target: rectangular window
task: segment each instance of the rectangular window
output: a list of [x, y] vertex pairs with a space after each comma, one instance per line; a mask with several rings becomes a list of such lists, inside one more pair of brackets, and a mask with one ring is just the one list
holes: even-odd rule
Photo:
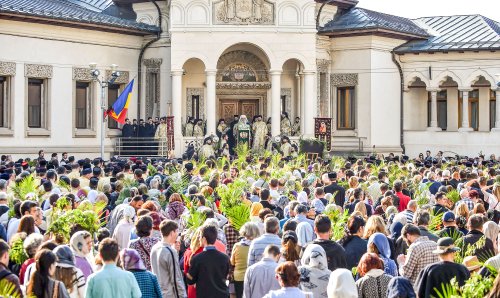
[[490, 102], [489, 100], [490, 108], [489, 112], [490, 116], [490, 130], [495, 127], [496, 117], [496, 91], [490, 90]]
[[[446, 130], [447, 128], [447, 93], [446, 89], [441, 91], [437, 92], [437, 115], [438, 125], [442, 130]], [[432, 106], [431, 92], [428, 92], [428, 126], [430, 126], [431, 118], [431, 104]]]
[[90, 83], [86, 82], [76, 82], [76, 95], [75, 110], [76, 108], [75, 115], [75, 127], [78, 129], [89, 129], [89, 119], [90, 97]]
[[355, 88], [353, 87], [338, 87], [337, 90], [337, 129], [341, 130], [344, 129], [355, 129], [355, 93], [354, 94]]
[[44, 95], [44, 80], [38, 79], [33, 79], [29, 78], [28, 81], [28, 127], [33, 128], [42, 128], [42, 106]]
[[0, 77], [0, 127], [6, 127], [7, 125], [6, 121], [7, 117], [7, 77], [1, 76]]
[[[114, 103], [118, 97], [120, 93], [120, 89], [121, 85], [117, 84], [110, 84], [108, 87], [108, 107], [111, 107]], [[107, 117], [108, 121], [108, 128], [111, 129], [118, 129], [118, 124], [115, 120], [110, 117]]]
[[150, 107], [147, 112], [147, 116], [150, 117], [154, 117], [159, 115], [159, 109], [157, 99], [158, 99], [157, 88], [157, 78], [158, 74], [150, 72], [149, 74], [148, 72], [148, 82], [149, 87], [147, 93], [148, 91], [148, 97], [150, 105]]
[[193, 95], [191, 96], [192, 104], [192, 108], [191, 115], [196, 119], [200, 119], [200, 107], [199, 109], [200, 101], [200, 96], [198, 95]]
[[[479, 89], [475, 89], [471, 91], [470, 90], [468, 99], [469, 125], [472, 128], [476, 131], [479, 129]], [[462, 111], [463, 102], [462, 97], [462, 92], [459, 92], [459, 127], [462, 127], [462, 116], [463, 118]]]

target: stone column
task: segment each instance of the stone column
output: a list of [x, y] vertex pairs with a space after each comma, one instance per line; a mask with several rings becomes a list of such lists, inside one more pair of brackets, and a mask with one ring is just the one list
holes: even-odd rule
[[206, 132], [208, 136], [216, 133], [216, 76], [217, 70], [206, 70], [206, 80], [207, 92], [206, 109], [207, 127]]
[[474, 130], [470, 127], [469, 120], [469, 101], [468, 99], [470, 88], [463, 88], [459, 89], [459, 92], [462, 92], [462, 118], [461, 127], [459, 128], [459, 132], [467, 132], [472, 131]]
[[495, 132], [500, 132], [500, 87], [496, 89], [496, 101], [495, 106], [496, 110], [495, 119], [495, 127], [491, 130]]
[[301, 71], [300, 76], [300, 111], [301, 131], [301, 135], [304, 135], [305, 131], [305, 86], [304, 75]]
[[271, 80], [271, 122], [272, 120], [271, 127], [271, 133], [273, 137], [279, 135], [281, 132], [280, 126], [281, 114], [281, 78], [282, 70], [270, 70]]
[[305, 95], [304, 102], [304, 122], [305, 120], [304, 135], [307, 137], [314, 137], [314, 119], [317, 114], [317, 91], [314, 82], [316, 79], [316, 75], [315, 71], [304, 71], [304, 91]]
[[427, 91], [429, 91], [431, 95], [431, 117], [430, 126], [426, 129], [429, 131], [439, 131], [443, 130], [439, 127], [438, 128], [437, 103], [437, 95], [438, 89], [427, 89]]
[[176, 139], [182, 136], [182, 123], [181, 119], [182, 111], [182, 76], [184, 71], [182, 70], [172, 70], [171, 74], [172, 76], [172, 116], [174, 116], [174, 134]]
[[296, 107], [294, 111], [294, 116], [296, 117], [300, 117], [302, 110], [300, 98], [301, 96], [301, 86], [300, 75], [297, 73], [295, 76], [295, 87], [296, 87], [294, 95], [295, 101], [294, 99], [294, 104], [296, 104]]

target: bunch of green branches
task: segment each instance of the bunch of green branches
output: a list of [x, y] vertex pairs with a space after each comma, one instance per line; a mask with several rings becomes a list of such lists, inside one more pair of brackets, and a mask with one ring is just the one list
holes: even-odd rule
[[70, 236], [70, 229], [72, 225], [77, 224], [81, 226], [85, 230], [92, 234], [96, 233], [98, 229], [102, 227], [104, 223], [101, 222], [99, 216], [106, 206], [106, 202], [101, 202], [94, 205], [81, 205], [76, 209], [69, 210], [61, 209], [56, 205], [52, 213], [52, 221], [47, 231], [58, 235], [64, 237], [64, 239], [69, 240]]
[[439, 298], [481, 298], [486, 296], [490, 292], [493, 287], [495, 275], [484, 277], [480, 274], [476, 273], [473, 273], [470, 278], [466, 281], [464, 285], [460, 287], [458, 283], [454, 277], [450, 283], [445, 284], [441, 284], [441, 289], [435, 289]]
[[244, 204], [239, 204], [241, 205], [237, 205], [230, 207], [232, 208], [225, 208], [224, 211], [225, 214], [234, 229], [239, 230], [244, 224], [250, 220], [250, 208], [248, 205]]
[[460, 196], [459, 192], [455, 189], [450, 190], [452, 191], [447, 192], [446, 196], [449, 200], [455, 204], [460, 200]]
[[442, 212], [436, 213], [432, 208], [430, 211], [430, 221], [428, 227], [429, 231], [436, 233], [441, 229], [442, 223], [442, 217], [443, 213]]
[[147, 166], [147, 168], [149, 176], [154, 176], [157, 172], [156, 166], [155, 168], [150, 162]]
[[21, 294], [17, 293], [17, 288], [16, 284], [4, 278], [5, 279], [0, 280], [0, 297], [9, 298], [21, 298]]
[[26, 196], [31, 193], [35, 194], [35, 199], [39, 198], [38, 197], [38, 193], [37, 189], [36, 180], [33, 174], [28, 176], [27, 176], [18, 182], [12, 187], [12, 194], [13, 192], [15, 198], [20, 200], [22, 201], [26, 200]]
[[348, 212], [348, 210], [344, 210], [343, 214], [339, 209], [338, 209], [331, 205], [329, 205], [333, 207], [327, 208], [325, 209], [324, 214], [328, 216], [330, 219], [332, 223], [332, 236], [331, 236], [334, 241], [337, 241], [343, 238], [345, 234], [346, 229], [346, 225], [349, 217]]
[[12, 262], [19, 265], [23, 264], [28, 258], [28, 256], [25, 251], [23, 246], [24, 242], [25, 241], [21, 238], [16, 239], [18, 240], [13, 241], [11, 248], [9, 252], [9, 257]]

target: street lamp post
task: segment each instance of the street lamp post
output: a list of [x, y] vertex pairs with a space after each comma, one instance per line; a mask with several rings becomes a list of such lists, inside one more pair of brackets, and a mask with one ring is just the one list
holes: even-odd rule
[[100, 152], [101, 160], [104, 160], [104, 146], [105, 116], [104, 116], [107, 109], [107, 106], [105, 102], [105, 89], [109, 87], [109, 85], [113, 84], [120, 75], [120, 71], [117, 71], [118, 65], [114, 64], [111, 65], [111, 69], [112, 71], [111, 76], [107, 79], [103, 76], [99, 79], [100, 72], [97, 68], [97, 63], [91, 63], [89, 64], [91, 76], [93, 77], [93, 80], [98, 82], [101, 88], [101, 100], [100, 105], [102, 118], [100, 130]]

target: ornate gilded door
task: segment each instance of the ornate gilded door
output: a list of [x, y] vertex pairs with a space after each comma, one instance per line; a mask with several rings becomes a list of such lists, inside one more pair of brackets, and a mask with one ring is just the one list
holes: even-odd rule
[[234, 115], [246, 115], [248, 120], [252, 121], [252, 118], [259, 113], [259, 109], [258, 100], [245, 100], [225, 99], [221, 99], [219, 107], [220, 107], [219, 112], [219, 119], [221, 118], [225, 119], [226, 123], [231, 123]]

